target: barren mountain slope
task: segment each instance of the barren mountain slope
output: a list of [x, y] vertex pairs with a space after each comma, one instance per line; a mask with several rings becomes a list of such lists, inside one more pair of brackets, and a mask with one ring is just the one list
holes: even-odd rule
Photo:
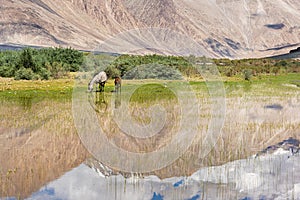
[[[130, 30], [135, 30], [134, 40], [138, 39], [140, 44], [146, 46], [150, 43], [159, 43], [160, 41], [148, 40], [139, 29], [152, 27], [161, 28], [167, 28], [193, 39], [210, 52], [211, 57], [258, 57], [284, 53], [300, 45], [300, 2], [296, 0], [276, 0], [272, 1], [262, 0], [153, 0], [25, 0], [1, 0], [0, 13], [0, 43], [15, 43], [48, 46], [70, 46], [83, 49], [93, 50], [102, 42], [115, 35]], [[131, 34], [125, 34], [124, 37], [131, 37]]]

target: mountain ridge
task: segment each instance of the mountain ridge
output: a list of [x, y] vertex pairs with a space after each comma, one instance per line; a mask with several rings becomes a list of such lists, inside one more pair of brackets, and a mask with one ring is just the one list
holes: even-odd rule
[[[55, 0], [6, 0], [0, 7], [0, 44], [11, 43], [38, 46], [69, 46], [80, 49], [89, 50], [96, 50], [99, 45], [108, 39], [126, 31], [150, 28], [157, 28], [168, 29], [191, 38], [208, 51], [211, 57], [243, 58], [248, 57], [265, 57], [287, 53], [300, 43], [300, 3], [296, 0], [287, 0], [270, 2], [265, 0], [260, 0], [248, 2], [241, 0], [209, 0], [205, 1], [191, 0], [122, 0], [67, 0], [63, 1]], [[150, 41], [142, 40], [145, 44]]]

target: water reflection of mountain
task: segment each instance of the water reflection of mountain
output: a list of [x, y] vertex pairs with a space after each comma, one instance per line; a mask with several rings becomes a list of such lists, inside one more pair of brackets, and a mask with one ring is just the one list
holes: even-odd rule
[[33, 99], [34, 103], [30, 106], [24, 106], [22, 102], [18, 99], [13, 98], [5, 101], [0, 100], [1, 104], [0, 109], [1, 110], [0, 117], [0, 162], [0, 197], [13, 196], [22, 199], [29, 196], [32, 192], [37, 190], [43, 185], [61, 176], [68, 171], [77, 166], [85, 160], [88, 154], [77, 135], [72, 120], [71, 105], [71, 101], [63, 99], [55, 100], [51, 99], [41, 100]]
[[41, 188], [38, 192], [34, 193], [29, 199], [33, 200], [40, 199], [70, 199], [74, 200], [79, 199], [119, 199], [126, 200], [143, 199], [148, 200], [153, 199], [157, 200], [166, 199], [188, 199], [192, 200], [203, 199], [292, 199], [300, 199], [300, 157], [299, 153], [293, 154], [280, 148], [273, 153], [231, 162], [220, 166], [209, 167], [201, 169], [188, 177], [176, 177], [165, 179], [160, 179], [155, 176], [149, 176], [141, 179], [132, 177], [126, 179], [121, 175], [114, 175], [107, 177], [84, 164], [79, 165], [78, 167], [68, 172], [58, 179]]

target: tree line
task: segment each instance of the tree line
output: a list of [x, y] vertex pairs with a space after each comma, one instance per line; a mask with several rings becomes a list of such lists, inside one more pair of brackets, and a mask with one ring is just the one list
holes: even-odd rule
[[22, 79], [30, 80], [34, 79], [38, 79], [47, 80], [51, 78], [61, 78], [65, 76], [70, 72], [78, 71], [83, 62], [84, 58], [83, 53], [77, 50], [70, 48], [45, 48], [41, 49], [25, 48], [26, 49], [11, 51], [13, 50], [5, 51], [0, 51], [0, 77], [13, 77], [17, 80]]
[[239, 60], [221, 59], [213, 59], [215, 64], [217, 65], [220, 72], [225, 76], [230, 77], [241, 74], [244, 75], [245, 80], [249, 80], [253, 76], [258, 76], [264, 74], [272, 75], [276, 75], [289, 73], [300, 73], [300, 61], [293, 59], [285, 59], [283, 60], [267, 58], [260, 58], [256, 59], [243, 59]]
[[[147, 78], [148, 75], [151, 78], [160, 78], [161, 74], [164, 74], [168, 77], [177, 79], [178, 75], [174, 70], [177, 70], [182, 76], [189, 77], [202, 76], [196, 66], [200, 66], [201, 70], [213, 71], [216, 66], [218, 70], [223, 76], [231, 77], [239, 75], [244, 77], [245, 80], [250, 80], [252, 76], [267, 75], [276, 75], [290, 73], [300, 73], [300, 62], [294, 59], [278, 60], [269, 58], [247, 59], [234, 60], [226, 59], [211, 59], [204, 57], [186, 56], [188, 57], [176, 56], [146, 55], [145, 56], [133, 55], [122, 55], [113, 61], [106, 70], [107, 74], [112, 77], [117, 76], [124, 76], [130, 78], [137, 77], [133, 74], [139, 73], [138, 78]], [[148, 66], [152, 68], [152, 71], [144, 67], [144, 66]], [[155, 72], [155, 74], [148, 73], [151, 72]], [[138, 70], [139, 68], [145, 70]], [[138, 66], [142, 66], [135, 69]], [[166, 67], [160, 67], [162, 66], [168, 66]]]
[[0, 51], [0, 77], [13, 77], [16, 79], [40, 79], [61, 78], [65, 76], [70, 72], [83, 71], [93, 71], [97, 72], [98, 66], [103, 66], [102, 69], [104, 69], [109, 77], [113, 78], [119, 76], [129, 79], [179, 79], [183, 77], [193, 77], [202, 76], [194, 65], [200, 65], [202, 70], [213, 70], [212, 65], [217, 66], [220, 73], [224, 76], [230, 77], [238, 75], [243, 75], [245, 80], [250, 80], [252, 76], [257, 76], [264, 74], [276, 75], [286, 73], [300, 73], [300, 62], [292, 59], [280, 60], [264, 58], [260, 59], [243, 59], [239, 60], [221, 59], [211, 59], [203, 57], [187, 56], [188, 57], [179, 56], [145, 55], [122, 55], [118, 56], [103, 54], [95, 55], [92, 53], [84, 53], [71, 48], [49, 48], [37, 49], [27, 48], [20, 51]]

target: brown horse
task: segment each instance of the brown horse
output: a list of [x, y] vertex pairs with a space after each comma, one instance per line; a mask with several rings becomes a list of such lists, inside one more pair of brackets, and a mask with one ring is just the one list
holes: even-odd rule
[[114, 81], [115, 87], [115, 92], [121, 92], [121, 78], [120, 77], [116, 77]]

